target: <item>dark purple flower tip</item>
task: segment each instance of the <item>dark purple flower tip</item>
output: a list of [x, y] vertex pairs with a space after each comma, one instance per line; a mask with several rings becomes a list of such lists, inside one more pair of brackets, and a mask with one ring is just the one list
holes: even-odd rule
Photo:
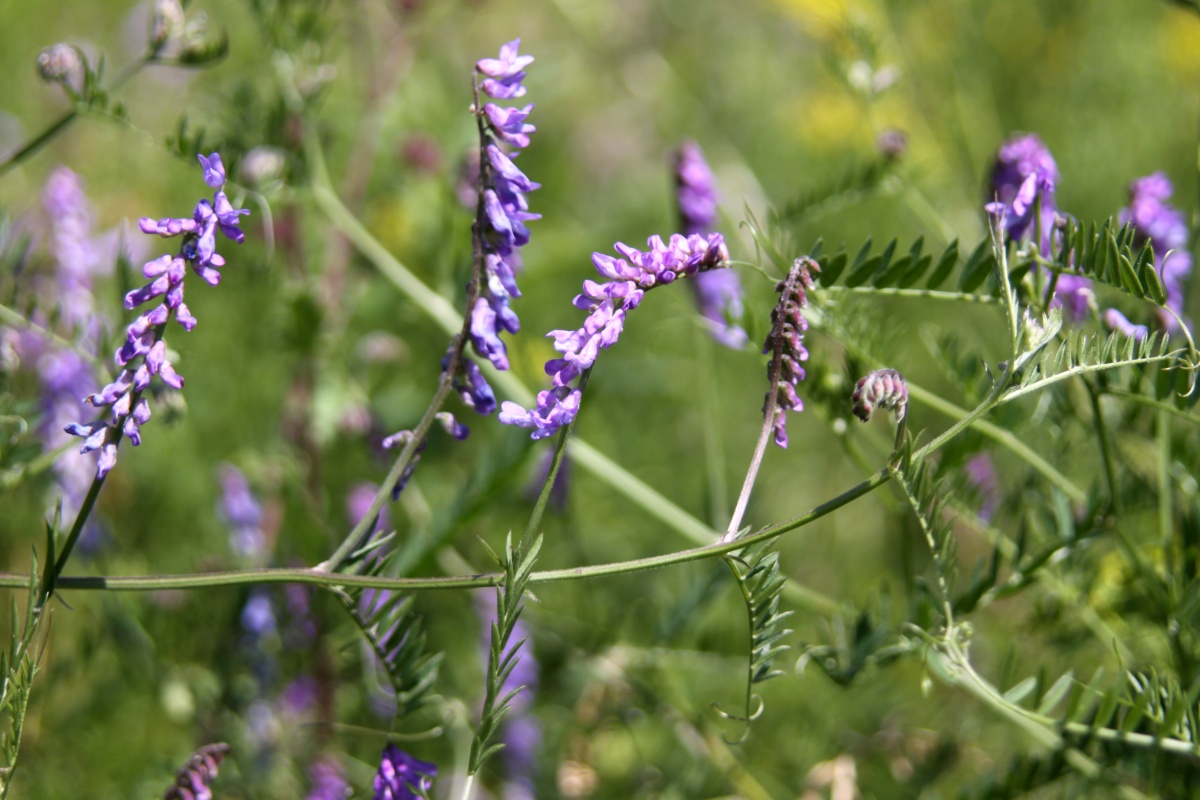
[[215, 190], [221, 189], [224, 185], [226, 181], [226, 173], [219, 153], [213, 153], [207, 157], [200, 155], [197, 156], [202, 166], [203, 170], [204, 180], [209, 187]]
[[85, 442], [79, 453], [91, 452], [101, 447], [107, 437], [110, 426], [105, 422], [99, 420], [89, 423], [71, 423], [63, 427], [64, 431], [73, 436], [84, 438]]
[[440, 412], [434, 416], [435, 418], [447, 433], [459, 440], [464, 440], [469, 436], [470, 430], [466, 425], [458, 421], [452, 413], [448, 412]]
[[1144, 339], [1149, 333], [1148, 326], [1134, 324], [1118, 310], [1114, 308], [1109, 308], [1103, 313], [1102, 317], [1107, 327], [1111, 330], [1117, 331], [1126, 336], [1137, 339]]
[[491, 414], [496, 408], [496, 398], [494, 392], [483, 376], [477, 364], [464, 357], [462, 366], [463, 374], [466, 379], [466, 383], [461, 382], [455, 376], [454, 387], [459, 392], [463, 402], [473, 407], [478, 414], [485, 415]]
[[388, 744], [382, 752], [381, 763], [373, 783], [373, 800], [418, 800], [417, 792], [426, 793], [432, 786], [432, 778], [437, 775], [437, 765], [419, 760], [405, 753], [392, 744]]
[[854, 414], [865, 423], [876, 408], [895, 410], [898, 419], [902, 419], [906, 416], [908, 394], [906, 381], [900, 373], [893, 369], [886, 368], [873, 371], [859, 380], [856, 384], [852, 397]]

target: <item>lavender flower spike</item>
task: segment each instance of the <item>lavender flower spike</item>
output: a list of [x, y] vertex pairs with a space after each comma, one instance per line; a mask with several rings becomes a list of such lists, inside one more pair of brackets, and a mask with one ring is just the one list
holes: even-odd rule
[[1047, 148], [1035, 134], [1028, 134], [1009, 139], [999, 149], [992, 172], [987, 200], [1003, 204], [1006, 234], [1013, 240], [1020, 239], [1029, 233], [1040, 218], [1043, 237], [1047, 243], [1053, 225], [1055, 210], [1054, 192], [1059, 176], [1056, 163]]
[[[715, 227], [718, 201], [715, 186], [715, 178], [698, 144], [689, 141], [684, 143], [677, 152], [675, 162], [676, 195], [682, 231], [685, 235], [709, 233]], [[697, 275], [692, 285], [698, 310], [708, 320], [711, 333], [718, 342], [735, 349], [740, 349], [747, 339], [745, 331], [728, 320], [740, 318], [743, 312], [741, 283], [737, 273], [732, 270], [714, 270]]]
[[[480, 163], [478, 175], [477, 213], [474, 228], [481, 280], [470, 314], [469, 336], [475, 351], [500, 370], [510, 369], [506, 349], [500, 333], [517, 334], [520, 322], [509, 301], [521, 295], [515, 277], [522, 264], [517, 249], [528, 243], [531, 235], [525, 223], [541, 216], [529, 211], [526, 194], [539, 188], [512, 160], [529, 144], [536, 127], [525, 121], [534, 107], [530, 104], [515, 109], [488, 102], [479, 107], [478, 99], [474, 110], [480, 130]], [[498, 59], [483, 59], [476, 63], [476, 72], [485, 78], [477, 84], [476, 97], [480, 90], [498, 100], [524, 96], [524, 69], [534, 58], [518, 55], [519, 39], [502, 46]], [[478, 413], [489, 414], [495, 410], [494, 394], [475, 365], [462, 357], [453, 378], [455, 387]]]
[[432, 787], [431, 778], [437, 775], [437, 765], [419, 760], [403, 752], [393, 744], [388, 744], [383, 751], [380, 766], [373, 783], [373, 800], [417, 800]]
[[96, 479], [103, 479], [115, 464], [117, 445], [122, 435], [128, 437], [135, 447], [141, 443], [140, 428], [151, 416], [149, 405], [142, 395], [155, 375], [170, 388], [181, 389], [184, 381], [168, 359], [164, 334], [167, 324], [173, 319], [188, 332], [198, 323], [184, 302], [184, 277], [189, 266], [209, 284], [216, 285], [220, 279], [219, 269], [226, 262], [215, 250], [217, 229], [227, 238], [240, 243], [244, 237], [238, 225], [240, 216], [249, 212], [242, 209], [234, 209], [223, 191], [225, 173], [219, 154], [199, 156], [206, 182], [215, 191], [214, 200], [200, 199], [190, 219], [140, 219], [139, 226], [143, 232], [166, 237], [183, 236], [177, 255], [166, 254], [145, 264], [142, 271], [149, 283], [125, 296], [125, 308], [132, 309], [149, 301], [162, 298], [158, 305], [138, 317], [127, 327], [125, 344], [116, 352], [115, 361], [123, 369], [116, 381], [83, 400], [96, 408], [110, 408], [112, 423], [94, 422], [86, 425], [74, 423], [63, 428], [69, 433], [86, 438], [81, 453], [99, 450]]
[[574, 419], [579, 409], [582, 391], [569, 385], [593, 365], [600, 351], [614, 345], [622, 332], [627, 313], [637, 307], [647, 290], [727, 265], [729, 256], [721, 234], [683, 236], [675, 233], [667, 243], [656, 235], [648, 240], [649, 249], [643, 252], [618, 242], [614, 248], [625, 258], [616, 258], [600, 253], [593, 253], [592, 261], [598, 272], [610, 281], [604, 284], [585, 279], [582, 293], [574, 298], [573, 306], [590, 313], [582, 327], [574, 331], [556, 330], [547, 334], [563, 357], [548, 360], [543, 370], [552, 378], [552, 389], [538, 393], [536, 406], [529, 411], [513, 401], [504, 401], [499, 419], [503, 423], [533, 429], [533, 440], [551, 436]]

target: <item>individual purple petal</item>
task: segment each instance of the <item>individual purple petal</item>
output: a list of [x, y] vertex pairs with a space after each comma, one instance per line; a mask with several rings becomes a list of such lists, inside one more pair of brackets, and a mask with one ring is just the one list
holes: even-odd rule
[[226, 181], [226, 173], [220, 155], [214, 152], [209, 156], [197, 155], [203, 169], [204, 180], [209, 187], [215, 190], [221, 189]]

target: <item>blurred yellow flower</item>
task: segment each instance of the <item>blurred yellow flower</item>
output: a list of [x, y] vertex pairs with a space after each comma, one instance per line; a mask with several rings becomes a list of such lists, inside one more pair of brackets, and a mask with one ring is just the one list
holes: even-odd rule
[[1163, 15], [1160, 37], [1161, 43], [1160, 50], [1169, 68], [1190, 77], [1200, 75], [1200, 22], [1191, 17], [1180, 14]]

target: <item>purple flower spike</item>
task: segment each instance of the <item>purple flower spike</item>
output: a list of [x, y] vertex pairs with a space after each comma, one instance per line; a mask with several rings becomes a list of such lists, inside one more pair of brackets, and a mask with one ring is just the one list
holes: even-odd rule
[[1108, 328], [1121, 333], [1125, 336], [1141, 340], [1150, 333], [1148, 326], [1134, 324], [1118, 310], [1114, 308], [1109, 308], [1103, 314], [1103, 319]]
[[574, 331], [556, 330], [548, 333], [561, 357], [549, 360], [544, 367], [555, 388], [539, 393], [535, 407], [528, 411], [515, 402], [504, 401], [499, 419], [502, 423], [533, 429], [532, 438], [539, 439], [551, 436], [574, 419], [579, 409], [582, 393], [569, 385], [593, 364], [600, 351], [615, 344], [623, 330], [627, 313], [639, 305], [645, 291], [681, 278], [690, 278], [709, 270], [725, 267], [730, 257], [720, 234], [683, 236], [675, 233], [667, 243], [655, 235], [648, 240], [649, 250], [642, 252], [620, 242], [615, 247], [628, 261], [597, 253], [593, 254], [592, 262], [603, 277], [619, 276], [615, 281], [602, 284], [588, 280], [583, 283], [584, 292], [573, 299], [573, 306], [590, 313], [582, 327]]
[[[515, 334], [519, 329], [519, 319], [510, 306], [511, 299], [520, 296], [515, 277], [521, 262], [516, 251], [530, 241], [530, 232], [525, 223], [541, 216], [529, 211], [526, 194], [540, 187], [521, 171], [513, 160], [520, 149], [527, 147], [535, 127], [525, 121], [534, 107], [506, 108], [490, 102], [474, 110], [481, 123], [481, 149], [485, 156], [479, 168], [474, 196], [478, 198], [475, 234], [481, 261], [481, 279], [470, 313], [469, 339], [476, 353], [489, 360], [496, 369], [507, 370], [510, 365], [501, 333]], [[518, 55], [519, 39], [502, 46], [499, 59], [482, 59], [475, 67], [485, 77], [480, 86], [486, 94], [502, 99], [524, 95], [524, 68], [534, 61], [532, 57]], [[464, 359], [460, 359], [460, 373], [454, 376], [454, 384], [464, 399], [480, 413], [487, 414], [495, 410], [494, 396], [475, 366], [472, 375], [462, 373]], [[501, 142], [508, 146], [509, 150], [502, 149]]]
[[[1192, 255], [1186, 250], [1189, 233], [1185, 214], [1167, 202], [1173, 193], [1173, 185], [1165, 173], [1157, 172], [1151, 175], [1134, 180], [1130, 186], [1130, 206], [1121, 210], [1119, 217], [1121, 224], [1133, 223], [1135, 230], [1135, 245], [1151, 244], [1154, 248], [1155, 260], [1166, 294], [1165, 305], [1174, 315], [1162, 308], [1157, 311], [1160, 326], [1168, 333], [1177, 333], [1180, 327], [1175, 315], [1183, 316], [1185, 292], [1184, 282], [1192, 271]], [[1124, 329], [1109, 320], [1107, 312], [1106, 321], [1113, 329]], [[1118, 311], [1114, 317], [1124, 318]]]
[[432, 787], [432, 779], [437, 773], [437, 767], [432, 763], [421, 761], [405, 753], [391, 743], [383, 749], [380, 766], [373, 783], [374, 794], [372, 800], [419, 800], [418, 792], [425, 793]]
[[896, 411], [897, 421], [906, 417], [908, 395], [907, 384], [902, 374], [893, 369], [885, 368], [873, 371], [859, 380], [852, 395], [853, 413], [865, 423], [877, 408]]
[[[92, 423], [105, 426], [97, 477], [103, 477], [115, 464], [117, 443], [122, 435], [127, 436], [136, 447], [141, 441], [140, 427], [150, 418], [148, 403], [141, 397], [154, 375], [171, 388], [182, 389], [184, 381], [167, 358], [164, 330], [172, 315], [185, 330], [191, 331], [198, 322], [184, 302], [184, 279], [189, 266], [209, 283], [215, 285], [220, 277], [216, 270], [226, 262], [215, 250], [215, 231], [219, 228], [226, 237], [240, 243], [245, 236], [237, 226], [240, 215], [250, 212], [234, 208], [220, 188], [225, 184], [225, 171], [218, 153], [199, 157], [206, 183], [216, 191], [215, 203], [203, 198], [196, 206], [191, 219], [160, 219], [142, 218], [139, 224], [144, 233], [166, 237], [183, 236], [177, 256], [166, 254], [145, 263], [141, 271], [149, 283], [126, 294], [124, 304], [129, 310], [162, 296], [163, 301], [152, 310], [140, 315], [127, 328], [125, 341], [114, 359], [123, 369], [116, 381], [84, 399], [95, 408], [110, 407], [112, 423]], [[83, 425], [68, 425], [63, 429], [74, 435], [82, 435]], [[101, 432], [93, 428], [87, 433], [88, 443], [93, 442]], [[85, 452], [96, 449], [85, 444]]]

